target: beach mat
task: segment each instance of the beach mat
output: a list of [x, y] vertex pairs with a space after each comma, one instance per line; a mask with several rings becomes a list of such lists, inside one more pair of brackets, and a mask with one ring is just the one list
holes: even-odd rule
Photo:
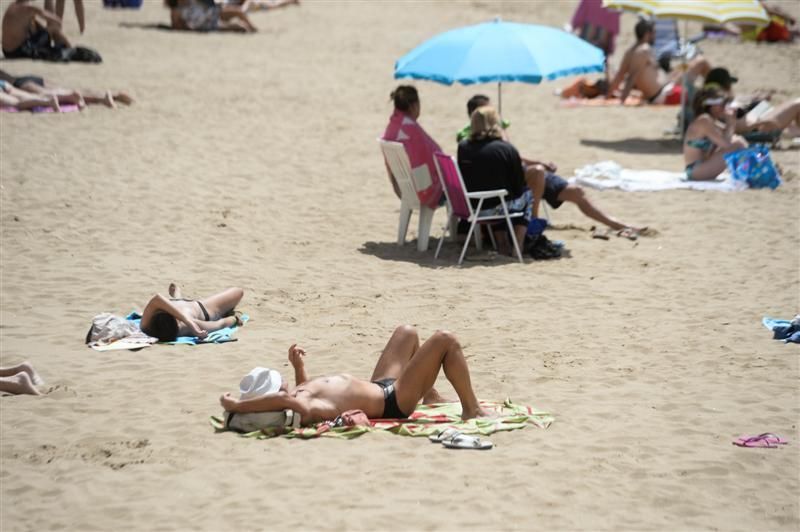
[[740, 182], [735, 182], [727, 171], [715, 180], [707, 181], [689, 181], [684, 172], [671, 172], [659, 170], [635, 170], [625, 169], [613, 161], [603, 161], [598, 163], [587, 165], [576, 170], [574, 176], [567, 180], [573, 184], [581, 185], [600, 190], [617, 189], [636, 192], [684, 189], [693, 190], [723, 191], [728, 192], [746, 189]]
[[[383, 431], [399, 435], [415, 437], [425, 437], [439, 433], [448, 428], [454, 428], [466, 434], [476, 434], [487, 435], [495, 432], [521, 429], [531, 425], [546, 429], [554, 420], [552, 415], [529, 406], [515, 404], [508, 398], [503, 403], [481, 401], [481, 406], [498, 414], [497, 418], [478, 418], [463, 422], [460, 417], [461, 407], [459, 402], [427, 405], [418, 405], [414, 413], [407, 420], [395, 419], [370, 419], [370, 426], [333, 427], [327, 421], [310, 427], [272, 427], [239, 435], [247, 438], [266, 439], [281, 436], [288, 438], [310, 439], [320, 437], [331, 437], [341, 439], [352, 439], [368, 432]], [[227, 432], [221, 416], [211, 416], [210, 422], [217, 432]]]
[[[56, 111], [50, 107], [35, 107], [29, 110], [21, 110], [8, 106], [0, 106], [0, 112], [15, 113], [27, 112], [36, 113], [55, 113]], [[67, 113], [80, 111], [79, 105], [65, 104], [60, 106], [60, 113]]]
[[648, 104], [638, 97], [630, 96], [625, 100], [625, 104], [621, 104], [621, 100], [617, 98], [606, 99], [602, 97], [592, 98], [573, 98], [561, 99], [559, 105], [565, 108], [588, 107], [618, 107], [622, 105], [625, 107], [664, 107], [660, 104]]

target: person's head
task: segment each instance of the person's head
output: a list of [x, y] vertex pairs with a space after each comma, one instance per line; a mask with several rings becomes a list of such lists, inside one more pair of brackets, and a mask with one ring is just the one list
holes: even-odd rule
[[732, 76], [728, 70], [721, 67], [710, 69], [704, 80], [704, 88], [718, 88], [726, 92], [732, 93], [732, 85], [738, 81], [738, 78]]
[[421, 107], [418, 93], [415, 87], [408, 85], [400, 85], [389, 95], [393, 101], [395, 109], [407, 114], [416, 120], [420, 116]]
[[501, 124], [499, 116], [496, 110], [490, 106], [478, 107], [470, 116], [471, 140], [503, 139]]
[[476, 94], [468, 100], [467, 105], [467, 112], [469, 117], [471, 117], [473, 112], [480, 107], [486, 106], [490, 104], [490, 99], [488, 96], [481, 94]]
[[653, 45], [655, 39], [654, 22], [648, 18], [640, 18], [636, 24], [634, 30], [636, 38], [638, 43], [646, 42]]
[[694, 116], [698, 117], [704, 114], [708, 114], [716, 119], [720, 119], [724, 116], [725, 106], [729, 103], [730, 99], [725, 91], [715, 87], [707, 87], [698, 92], [693, 103]]
[[150, 336], [154, 336], [161, 342], [168, 342], [173, 341], [177, 338], [178, 326], [176, 318], [165, 312], [158, 312], [151, 318], [150, 326], [146, 332]]

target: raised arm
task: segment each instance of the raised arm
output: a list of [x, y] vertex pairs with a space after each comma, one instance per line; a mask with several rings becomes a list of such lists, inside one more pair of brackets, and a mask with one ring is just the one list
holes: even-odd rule
[[616, 91], [617, 91], [620, 85], [625, 79], [625, 77], [628, 73], [630, 66], [630, 60], [631, 50], [629, 49], [624, 53], [623, 59], [617, 72], [610, 84], [607, 93], [607, 97], [609, 97]]
[[304, 350], [293, 343], [289, 350], [288, 358], [294, 369], [295, 375], [295, 386], [298, 386], [308, 380], [307, 374], [304, 366], [304, 362], [303, 358], [306, 354]]
[[141, 327], [144, 330], [148, 329], [155, 314], [159, 312], [165, 312], [190, 327], [197, 336], [202, 338], [206, 336], [207, 332], [196, 324], [195, 320], [182, 311], [167, 299], [159, 294], [155, 294], [147, 304], [142, 314]]

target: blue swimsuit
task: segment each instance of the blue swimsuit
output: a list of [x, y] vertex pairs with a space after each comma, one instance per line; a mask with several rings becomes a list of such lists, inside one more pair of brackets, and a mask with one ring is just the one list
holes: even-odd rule
[[[686, 140], [686, 144], [691, 147], [698, 149], [704, 152], [710, 152], [715, 146], [713, 142], [706, 137], [698, 139], [690, 139]], [[693, 168], [703, 160], [701, 159], [689, 164], [685, 168], [687, 179], [692, 180], [692, 176]]]

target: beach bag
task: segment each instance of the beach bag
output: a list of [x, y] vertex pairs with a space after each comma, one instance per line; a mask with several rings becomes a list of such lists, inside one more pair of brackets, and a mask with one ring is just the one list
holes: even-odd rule
[[775, 189], [782, 183], [780, 176], [776, 167], [770, 156], [769, 149], [766, 145], [757, 145], [723, 155], [734, 181], [745, 183], [751, 188], [766, 188]]

